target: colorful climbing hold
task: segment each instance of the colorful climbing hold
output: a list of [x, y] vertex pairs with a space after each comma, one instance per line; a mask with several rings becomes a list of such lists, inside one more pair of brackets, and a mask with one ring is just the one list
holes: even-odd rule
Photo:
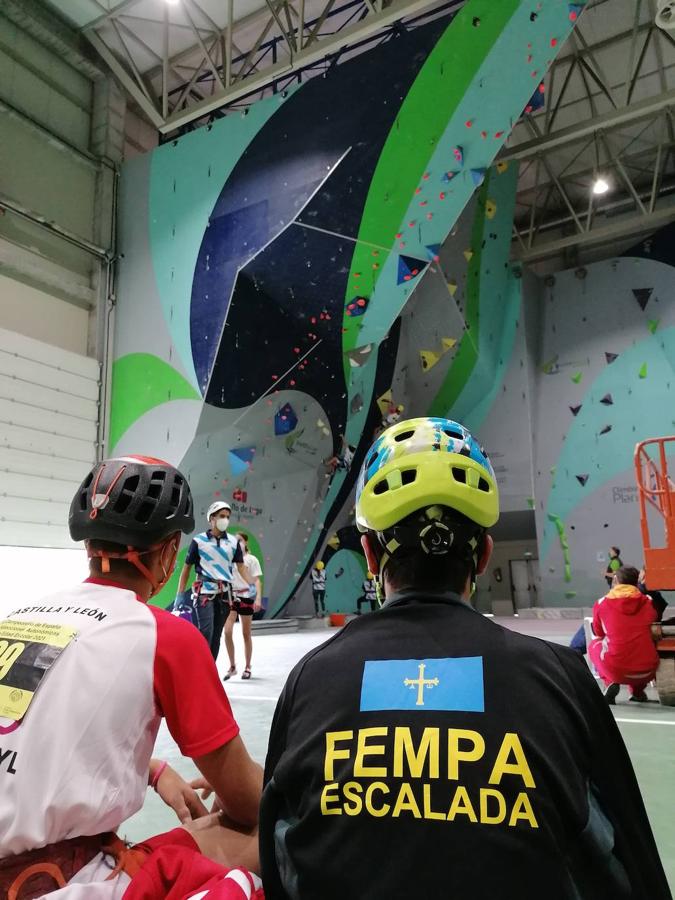
[[639, 370], [638, 375], [640, 379], [646, 379], [647, 375], [647, 362], [643, 363]]
[[583, 377], [583, 373], [579, 372], [575, 372], [571, 377], [571, 380], [576, 384], [580, 383]]

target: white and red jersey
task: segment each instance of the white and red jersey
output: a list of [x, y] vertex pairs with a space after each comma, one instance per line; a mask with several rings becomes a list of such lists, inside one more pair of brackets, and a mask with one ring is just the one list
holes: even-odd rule
[[46, 626], [58, 625], [76, 631], [76, 636], [46, 672], [23, 719], [17, 723], [0, 717], [0, 858], [75, 837], [112, 831], [142, 807], [148, 782], [148, 766], [162, 715], [183, 755], [196, 758], [229, 743], [239, 731], [204, 637], [191, 624], [140, 601], [132, 591], [92, 579], [28, 607], [18, 604], [6, 619]]

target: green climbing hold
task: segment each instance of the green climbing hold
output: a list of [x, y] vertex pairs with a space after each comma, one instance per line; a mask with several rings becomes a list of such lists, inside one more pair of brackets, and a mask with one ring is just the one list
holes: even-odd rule
[[565, 582], [570, 582], [572, 579], [571, 571], [571, 567], [569, 563], [566, 563], [564, 569], [564, 578]]
[[570, 590], [565, 592], [565, 597], [569, 599], [571, 599], [577, 596], [577, 592], [575, 591]]
[[583, 373], [579, 372], [577, 372], [571, 376], [571, 380], [576, 384], [580, 383], [583, 377]]
[[654, 334], [658, 328], [660, 320], [656, 319], [657, 320], [648, 320], [648, 328], [651, 334]]
[[645, 379], [647, 376], [647, 364], [645, 361], [641, 367], [638, 374], [640, 379]]
[[527, 503], [529, 508], [532, 509], [535, 507], [535, 498], [531, 497], [527, 497]]

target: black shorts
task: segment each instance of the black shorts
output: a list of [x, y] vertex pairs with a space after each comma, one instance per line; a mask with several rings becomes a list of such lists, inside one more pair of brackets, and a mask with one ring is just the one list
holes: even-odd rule
[[254, 607], [255, 599], [245, 599], [234, 595], [233, 599], [230, 605], [231, 610], [236, 612], [241, 616], [252, 616], [254, 613]]

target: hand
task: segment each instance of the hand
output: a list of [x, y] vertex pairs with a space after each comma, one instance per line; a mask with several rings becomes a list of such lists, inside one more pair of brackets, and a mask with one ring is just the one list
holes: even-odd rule
[[216, 813], [222, 810], [222, 807], [218, 798], [215, 794], [213, 787], [208, 782], [205, 778], [201, 777], [193, 780], [190, 782], [189, 787], [196, 791], [201, 791], [201, 800], [207, 800], [213, 793], [214, 797], [212, 808], [212, 813]]
[[262, 607], [262, 605], [261, 601], [257, 600], [254, 602], [253, 609], [255, 613], [256, 613], [260, 611]]
[[168, 765], [160, 776], [155, 788], [157, 792], [167, 806], [173, 809], [182, 824], [208, 814], [208, 811], [193, 788], [174, 770]]

